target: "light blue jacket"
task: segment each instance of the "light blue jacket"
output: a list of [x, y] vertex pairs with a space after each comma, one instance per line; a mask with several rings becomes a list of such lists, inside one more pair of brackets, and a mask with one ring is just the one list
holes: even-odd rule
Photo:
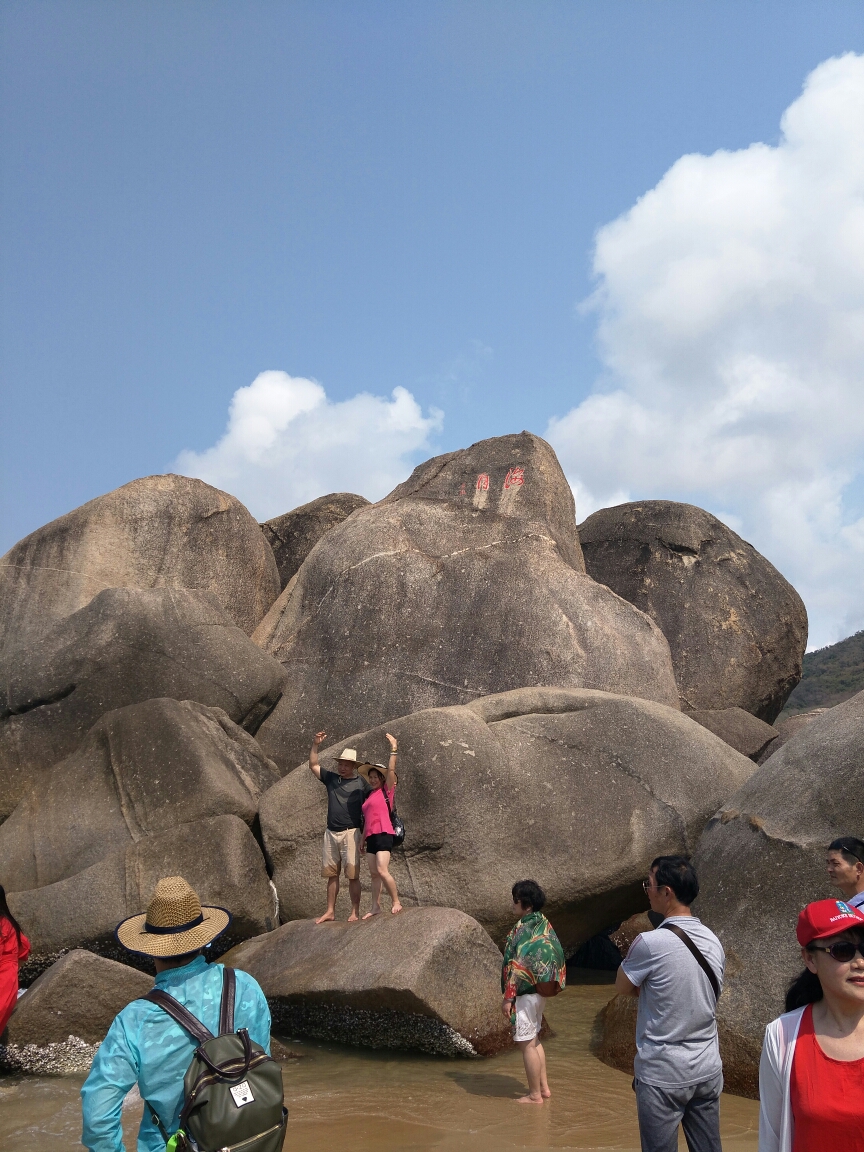
[[[169, 1135], [177, 1131], [183, 1099], [183, 1079], [198, 1043], [156, 1004], [137, 999], [125, 1007], [115, 1018], [94, 1059], [91, 1071], [81, 1090], [83, 1118], [82, 1144], [92, 1152], [126, 1152], [122, 1136], [121, 1115], [124, 1096], [137, 1083], [143, 1100], [153, 1105]], [[157, 974], [154, 987], [164, 990], [180, 1002], [215, 1035], [218, 1031], [223, 965], [209, 964], [203, 956], [182, 967]], [[271, 1019], [267, 1002], [257, 982], [245, 972], [236, 970], [235, 1029], [246, 1027], [252, 1040], [269, 1052]], [[146, 1105], [138, 1137], [138, 1152], [164, 1152], [165, 1145]]]

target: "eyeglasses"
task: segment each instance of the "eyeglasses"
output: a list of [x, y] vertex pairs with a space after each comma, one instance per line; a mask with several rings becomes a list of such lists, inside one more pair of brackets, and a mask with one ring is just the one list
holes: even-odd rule
[[668, 886], [659, 886], [655, 884], [651, 885], [653, 884], [647, 880], [642, 882], [642, 886], [646, 893], [650, 891], [659, 891], [663, 888]]
[[852, 961], [857, 954], [864, 958], [864, 945], [858, 945], [850, 941], [842, 941], [829, 946], [821, 946], [814, 944], [808, 945], [808, 950], [813, 951], [822, 951], [827, 953], [836, 961], [840, 963], [847, 963]]

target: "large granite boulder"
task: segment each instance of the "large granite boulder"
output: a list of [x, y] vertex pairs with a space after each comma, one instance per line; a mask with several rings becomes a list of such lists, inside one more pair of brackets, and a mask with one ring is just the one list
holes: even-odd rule
[[810, 901], [840, 895], [828, 883], [825, 865], [827, 844], [841, 835], [859, 835], [864, 823], [864, 791], [861, 786], [862, 750], [864, 743], [864, 692], [815, 719], [771, 756], [735, 794], [730, 796], [704, 829], [694, 859], [700, 878], [700, 895], [694, 910], [721, 938], [728, 958], [726, 984], [718, 1007], [725, 1074], [734, 1091], [751, 1095], [756, 1089], [759, 1057], [765, 1025], [782, 1012], [786, 986], [803, 967], [794, 932], [799, 910]]
[[259, 796], [280, 777], [276, 766], [264, 756], [254, 739], [232, 722], [222, 710], [168, 698], [145, 701], [101, 716], [77, 751], [41, 776], [0, 829], [0, 874], [8, 891], [35, 889], [76, 874], [110, 854], [146, 837], [211, 816], [234, 813], [251, 826], [256, 819]]
[[794, 736], [827, 711], [828, 707], [817, 707], [804, 712], [796, 713], [785, 718], [781, 716], [773, 725], [778, 734], [775, 740], [766, 746], [758, 760], [762, 764], [768, 757], [776, 752]]
[[[361, 757], [381, 760], [385, 728], [397, 736], [400, 748], [398, 809], [408, 828], [404, 848], [395, 853], [391, 865], [404, 905], [458, 907], [479, 921], [499, 943], [511, 926], [510, 887], [527, 874], [538, 880], [547, 892], [547, 911], [568, 953], [597, 932], [645, 906], [642, 883], [651, 860], [660, 853], [690, 852], [710, 815], [756, 769], [753, 763], [678, 710], [650, 701], [589, 690], [524, 688], [462, 705], [418, 712], [349, 739]], [[323, 910], [324, 885], [320, 875], [321, 840], [326, 820], [326, 790], [303, 765], [266, 792], [260, 803], [261, 828], [284, 918], [307, 918]], [[321, 754], [321, 763], [328, 768], [344, 745], [342, 741]]]
[[397, 716], [431, 707], [464, 704], [477, 697], [528, 685], [593, 688], [651, 699], [677, 708], [678, 696], [667, 643], [657, 626], [645, 615], [585, 575], [576, 527], [572, 494], [552, 449], [540, 438], [524, 433], [483, 441], [466, 450], [431, 459], [379, 504], [360, 509], [323, 536], [255, 633], [254, 639], [286, 666], [291, 684], [257, 736], [269, 754], [286, 769], [295, 766], [307, 751], [312, 734], [323, 727], [335, 740]]
[[196, 479], [173, 475], [158, 475], [136, 480], [89, 502], [30, 534], [0, 559], [0, 668], [6, 661], [6, 650], [21, 651], [36, 642], [59, 621], [85, 606], [100, 590], [111, 587], [143, 588], [162, 587], [189, 588], [213, 593], [230, 619], [250, 635], [278, 595], [280, 586], [275, 559], [255, 520], [238, 500]]
[[755, 549], [708, 512], [688, 504], [657, 500], [600, 509], [578, 527], [587, 573], [651, 616], [664, 633], [670, 647], [684, 710], [742, 708], [770, 724], [801, 677], [807, 638], [807, 612], [795, 589]]
[[221, 708], [232, 720], [253, 734], [278, 700], [284, 684], [284, 670], [228, 618], [212, 593], [169, 588], [145, 589], [111, 588], [98, 593], [86, 606], [59, 622], [45, 637], [17, 653], [0, 685], [0, 818], [7, 816], [39, 774], [72, 752], [102, 714], [153, 697], [172, 697]]
[[203, 903], [228, 909], [234, 917], [228, 930], [211, 945], [214, 956], [244, 939], [272, 930], [278, 923], [278, 906], [260, 848], [248, 826], [237, 816], [225, 815], [191, 822], [144, 838], [124, 849], [115, 852], [75, 875], [44, 887], [9, 894], [9, 904], [33, 944], [33, 952], [22, 968], [22, 983], [28, 983], [68, 948], [81, 948], [137, 966], [149, 964], [144, 958], [132, 956], [116, 942], [113, 931], [121, 919], [144, 912], [159, 879], [169, 875], [182, 875], [198, 893]]
[[65, 954], [41, 975], [18, 1001], [8, 1025], [8, 1044], [21, 1046], [61, 1043], [73, 1036], [93, 1045], [103, 1040], [116, 1014], [130, 1002], [146, 995], [153, 985], [153, 978], [132, 967], [96, 955], [86, 950], [76, 949]]
[[377, 1048], [417, 1049], [439, 1055], [488, 1055], [510, 1045], [510, 1030], [500, 1011], [501, 954], [482, 926], [465, 914], [450, 908], [414, 908], [398, 916], [384, 914], [358, 924], [336, 923], [317, 925], [312, 920], [292, 921], [271, 933], [238, 946], [224, 956], [224, 962], [250, 973], [260, 984], [270, 1004], [275, 1032], [285, 1035], [305, 1035], [325, 1040]]
[[332, 493], [312, 501], [266, 522], [261, 525], [265, 538], [272, 548], [279, 572], [281, 587], [285, 588], [320, 538], [331, 529], [341, 523], [358, 508], [368, 506], [370, 502], [363, 497], [352, 493]]
[[740, 708], [728, 708], [720, 710], [701, 710], [687, 712], [688, 716], [710, 730], [741, 753], [759, 763], [769, 749], [780, 737], [777, 729]]

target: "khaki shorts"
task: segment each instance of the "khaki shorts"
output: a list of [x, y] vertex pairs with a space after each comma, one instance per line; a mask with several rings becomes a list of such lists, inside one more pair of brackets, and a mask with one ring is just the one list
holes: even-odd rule
[[339, 832], [334, 832], [327, 829], [324, 834], [322, 864], [322, 876], [326, 878], [338, 876], [341, 865], [347, 879], [352, 880], [359, 876], [359, 848], [362, 834], [360, 829], [350, 829]]

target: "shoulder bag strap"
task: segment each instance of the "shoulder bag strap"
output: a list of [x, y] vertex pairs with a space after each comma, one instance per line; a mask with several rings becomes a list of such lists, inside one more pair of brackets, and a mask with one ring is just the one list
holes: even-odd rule
[[160, 1007], [169, 1015], [196, 1040], [199, 1045], [213, 1038], [213, 1034], [193, 1015], [171, 995], [159, 989], [153, 988], [143, 999], [154, 1003]]
[[222, 996], [220, 1006], [219, 1036], [234, 1033], [234, 1020], [236, 977], [234, 969], [226, 966], [223, 970], [223, 981]]
[[386, 785], [382, 785], [382, 791], [385, 801], [387, 807], [388, 813], [392, 825], [393, 814], [394, 810], [391, 806], [389, 799], [387, 795]]
[[664, 922], [659, 928], [668, 930], [681, 940], [693, 956], [708, 978], [715, 996], [715, 1001], [719, 1000], [720, 990], [718, 979], [710, 964], [690, 937], [677, 925], [669, 924]]

